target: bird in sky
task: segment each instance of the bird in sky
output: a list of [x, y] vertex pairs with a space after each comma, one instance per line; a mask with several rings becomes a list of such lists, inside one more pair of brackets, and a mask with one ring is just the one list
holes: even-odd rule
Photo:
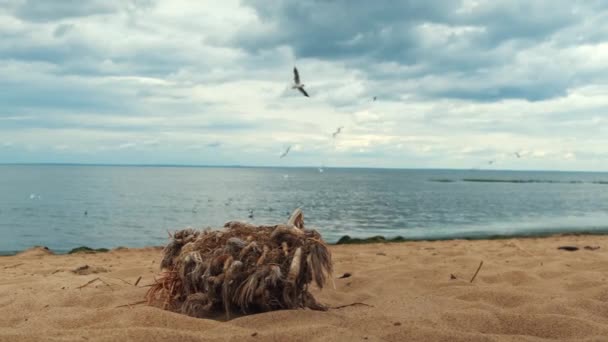
[[341, 126], [337, 128], [335, 132], [332, 133], [332, 138], [336, 138], [337, 135], [341, 133], [341, 130], [345, 127]]
[[291, 148], [291, 146], [288, 146], [285, 151], [281, 154], [280, 158], [284, 158], [289, 152]]
[[292, 89], [298, 89], [304, 96], [309, 97], [308, 93], [304, 90], [304, 84], [301, 83], [299, 73], [296, 67], [295, 66], [293, 70], [294, 72], [294, 84], [292, 87]]

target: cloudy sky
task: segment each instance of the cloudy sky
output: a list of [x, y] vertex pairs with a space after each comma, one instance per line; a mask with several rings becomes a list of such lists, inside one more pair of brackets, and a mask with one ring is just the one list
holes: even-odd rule
[[[403, 167], [592, 170], [608, 171], [608, 4], [603, 1], [542, 0], [398, 1], [338, 0], [291, 1], [281, 0], [162, 1], [146, 0], [0, 0], [0, 163], [43, 162], [244, 165]], [[291, 89], [293, 65], [298, 66], [310, 99]], [[344, 125], [342, 133], [332, 140], [331, 132]], [[290, 155], [280, 160], [279, 155], [292, 144]]]

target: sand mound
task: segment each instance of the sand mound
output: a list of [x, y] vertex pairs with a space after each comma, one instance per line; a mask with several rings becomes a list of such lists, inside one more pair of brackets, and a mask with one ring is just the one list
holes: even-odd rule
[[49, 255], [53, 255], [54, 254], [48, 247], [44, 246], [35, 246], [33, 247], [28, 249], [24, 251], [17, 254], [18, 256], [25, 257], [37, 257]]

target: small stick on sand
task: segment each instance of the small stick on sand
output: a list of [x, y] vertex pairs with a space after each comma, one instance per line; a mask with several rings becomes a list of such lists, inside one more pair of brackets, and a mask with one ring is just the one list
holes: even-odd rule
[[130, 307], [134, 305], [137, 305], [146, 303], [146, 300], [142, 300], [144, 301], [140, 301], [132, 303], [125, 304], [117, 306], [114, 308], [126, 307], [128, 307], [126, 306]]
[[129, 285], [133, 285], [133, 284], [123, 279], [116, 277], [109, 277], [115, 279], [122, 281], [127, 284]]
[[477, 269], [475, 273], [471, 279], [470, 282], [471, 283], [473, 282], [481, 268], [483, 264], [483, 261], [481, 261], [478, 268]]
[[109, 284], [100, 278], [98, 277], [91, 280], [85, 284], [78, 287], [77, 288], [77, 289], [81, 289], [89, 285], [98, 280], [103, 283], [107, 286], [113, 291], [113, 289], [110, 284]]
[[137, 286], [142, 278], [142, 276], [139, 276], [135, 283], [134, 282], [134, 286]]
[[375, 306], [359, 302], [355, 302], [350, 304], [333, 307], [329, 307], [332, 309], [339, 309], [352, 306], [361, 305], [369, 307], [373, 307]]
[[23, 263], [19, 263], [17, 264], [6, 266], [5, 265], [4, 269], [15, 268], [19, 266], [25, 264]]

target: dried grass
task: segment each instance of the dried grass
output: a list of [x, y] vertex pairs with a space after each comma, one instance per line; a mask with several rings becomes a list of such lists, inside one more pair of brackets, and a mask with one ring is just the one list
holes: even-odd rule
[[146, 296], [148, 304], [161, 304], [163, 308], [196, 317], [208, 317], [223, 310], [228, 320], [233, 312], [250, 313], [284, 309], [308, 308], [316, 310], [328, 310], [325, 306], [319, 304], [308, 290], [309, 285], [313, 282], [321, 289], [331, 277], [332, 271], [331, 253], [317, 231], [305, 229], [302, 210], [296, 209], [287, 223], [271, 226], [256, 226], [246, 223], [232, 221], [225, 224], [224, 229], [199, 231], [188, 229], [179, 231], [172, 235], [172, 241], [166, 246], [161, 264], [162, 273], [149, 290]]

